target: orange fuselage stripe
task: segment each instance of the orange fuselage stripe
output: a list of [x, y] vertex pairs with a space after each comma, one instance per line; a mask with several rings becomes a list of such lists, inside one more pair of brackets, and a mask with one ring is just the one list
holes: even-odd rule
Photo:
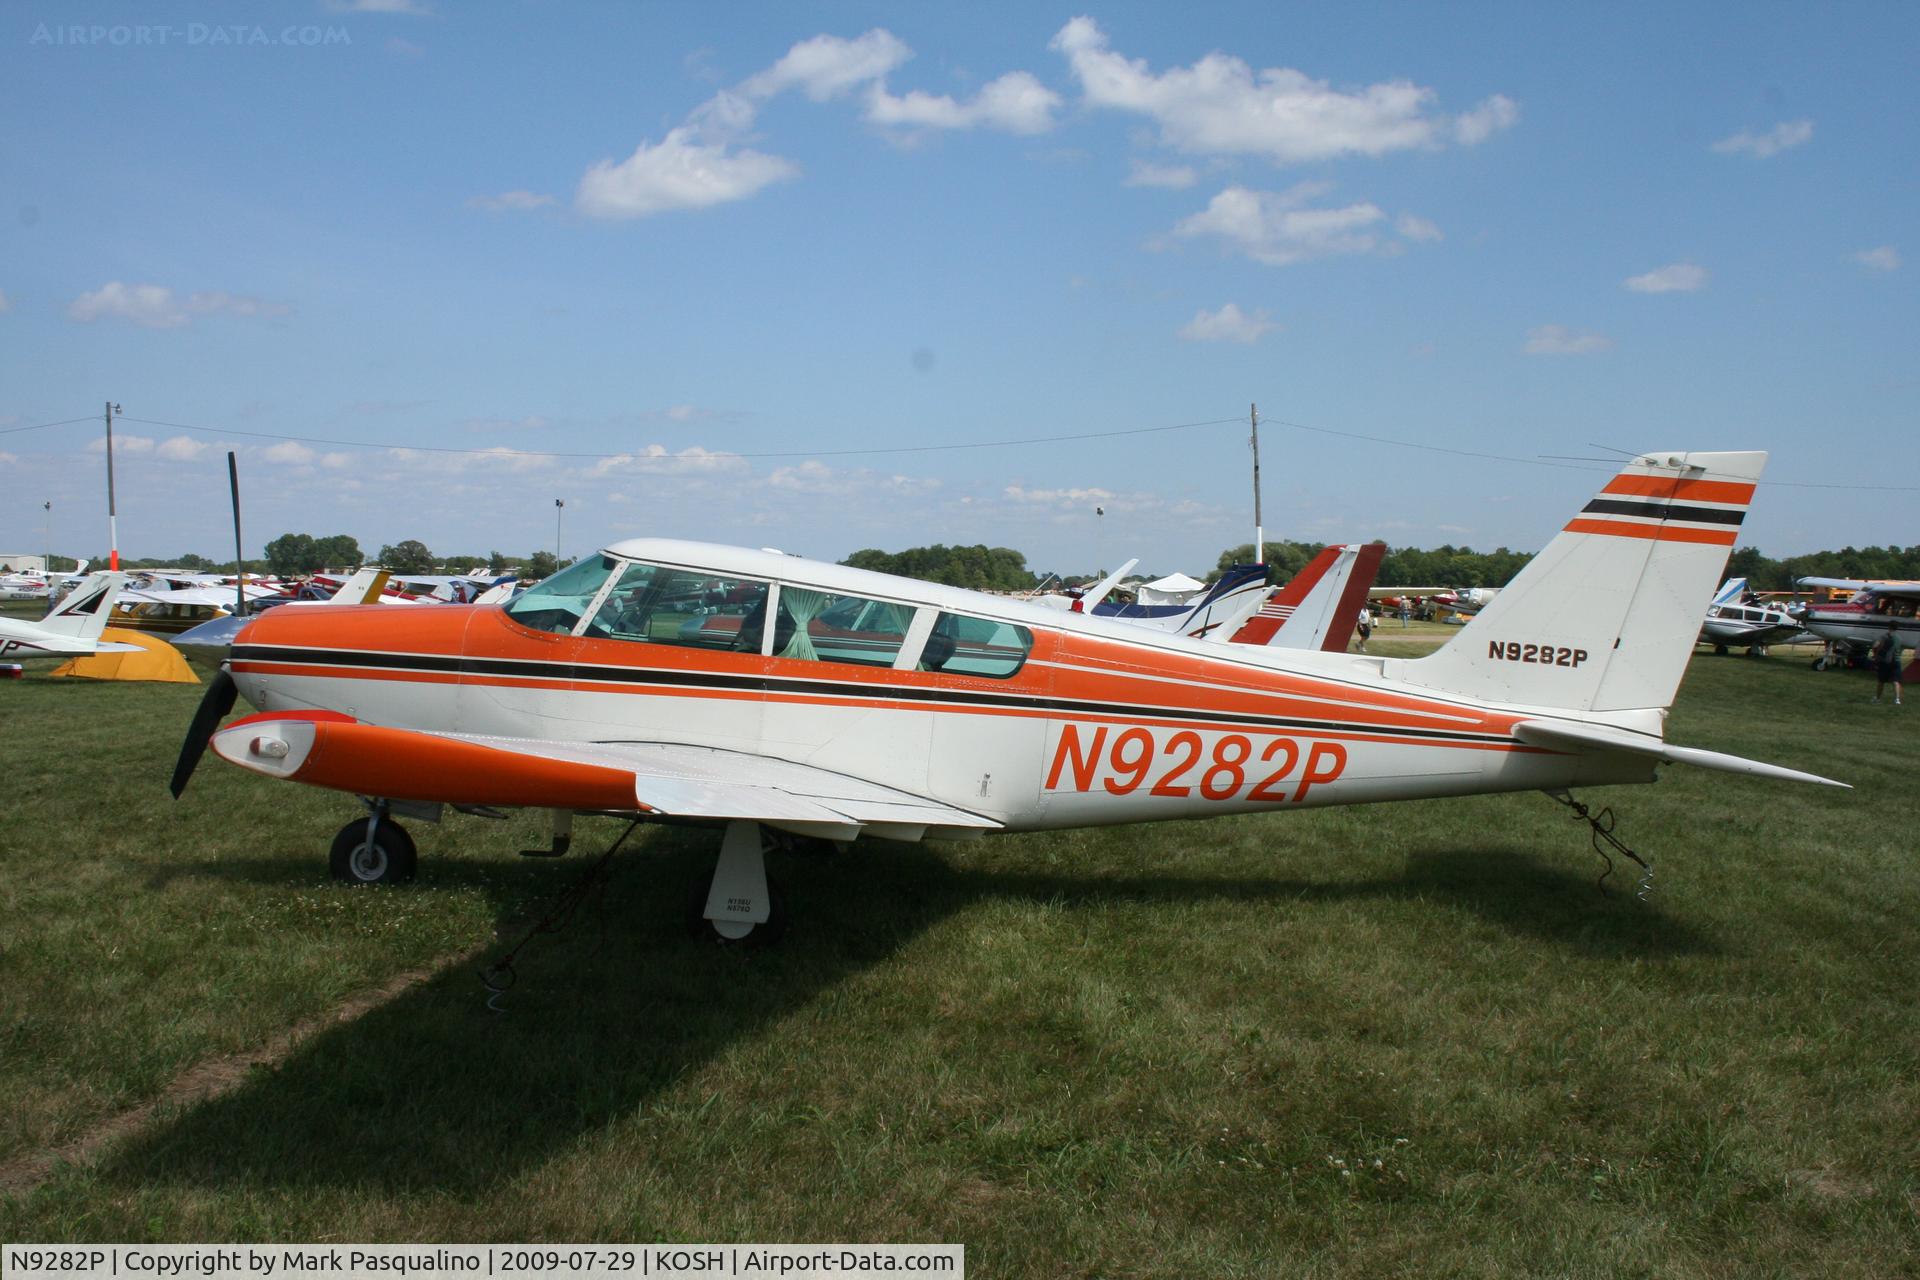
[[1630, 522], [1587, 518], [1577, 518], [1564, 527], [1564, 532], [1597, 534], [1651, 540], [1726, 546], [1736, 545], [1737, 531], [1705, 529], [1658, 524], [1638, 524]]

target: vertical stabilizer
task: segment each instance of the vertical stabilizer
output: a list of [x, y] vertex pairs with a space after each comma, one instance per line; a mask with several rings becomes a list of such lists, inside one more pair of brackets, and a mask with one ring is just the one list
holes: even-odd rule
[[1671, 703], [1699, 633], [1700, 621], [1736, 539], [1767, 456], [1763, 453], [1659, 453], [1644, 455], [1625, 468], [1444, 648], [1425, 659], [1406, 663], [1400, 674], [1408, 683], [1483, 700], [1583, 711], [1665, 708]]
[[61, 601], [37, 626], [45, 632], [81, 640], [97, 640], [112, 616], [113, 606], [127, 578], [127, 574], [116, 572], [99, 572], [90, 575]]
[[1326, 546], [1231, 636], [1231, 642], [1285, 648], [1345, 651], [1367, 593], [1376, 577], [1387, 547], [1377, 543]]

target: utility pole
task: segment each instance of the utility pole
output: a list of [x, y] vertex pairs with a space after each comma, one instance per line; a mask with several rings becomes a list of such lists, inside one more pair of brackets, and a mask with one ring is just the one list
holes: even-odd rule
[[45, 515], [44, 539], [46, 550], [46, 559], [44, 567], [50, 579], [53, 572], [52, 560], [53, 556], [51, 549], [53, 541], [52, 535], [51, 500], [43, 501], [43, 508]]
[[1261, 504], [1260, 469], [1258, 447], [1258, 423], [1257, 404], [1250, 404], [1250, 417], [1252, 452], [1252, 466], [1255, 533], [1253, 556], [1253, 563], [1264, 563], [1264, 543]]
[[555, 498], [556, 514], [556, 539], [555, 562], [557, 568], [561, 558], [562, 526], [564, 507], [564, 499]]
[[115, 500], [112, 425], [115, 412], [121, 412], [121, 407], [109, 401], [105, 407], [107, 487], [109, 512], [110, 569], [118, 571], [119, 557], [117, 543], [117, 518]]
[[239, 489], [238, 485], [236, 452], [228, 451], [227, 456], [233, 512], [236, 553], [236, 617], [245, 617], [248, 611], [245, 593], [246, 577], [244, 567]]

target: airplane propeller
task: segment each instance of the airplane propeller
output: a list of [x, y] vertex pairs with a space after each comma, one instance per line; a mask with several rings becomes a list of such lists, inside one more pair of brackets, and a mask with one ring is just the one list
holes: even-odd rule
[[232, 710], [238, 695], [237, 685], [229, 673], [222, 668], [213, 678], [190, 723], [171, 781], [171, 794], [177, 799], [181, 796], [220, 721]]

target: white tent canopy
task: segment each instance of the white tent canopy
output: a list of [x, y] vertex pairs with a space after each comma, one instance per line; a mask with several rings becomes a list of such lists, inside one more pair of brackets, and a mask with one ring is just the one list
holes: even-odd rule
[[1176, 573], [1139, 587], [1136, 598], [1138, 603], [1143, 606], [1184, 604], [1206, 590], [1206, 584], [1181, 573]]

